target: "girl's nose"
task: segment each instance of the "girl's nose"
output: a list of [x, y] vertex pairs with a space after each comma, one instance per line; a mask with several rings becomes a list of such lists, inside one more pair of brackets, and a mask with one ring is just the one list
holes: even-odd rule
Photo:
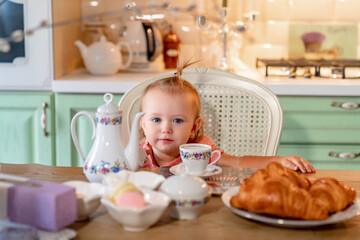
[[163, 124], [162, 129], [162, 133], [172, 133], [172, 128], [170, 123], [164, 121]]

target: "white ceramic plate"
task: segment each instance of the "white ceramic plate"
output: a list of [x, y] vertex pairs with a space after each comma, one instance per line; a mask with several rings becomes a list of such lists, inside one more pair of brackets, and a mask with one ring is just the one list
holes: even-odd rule
[[328, 219], [324, 220], [314, 221], [316, 220], [292, 220], [273, 217], [262, 215], [247, 211], [231, 207], [230, 202], [231, 197], [238, 193], [239, 186], [231, 188], [222, 195], [222, 200], [225, 206], [229, 208], [232, 212], [242, 217], [249, 219], [276, 226], [280, 227], [293, 228], [303, 228], [314, 227], [324, 225], [333, 224], [345, 221], [350, 219], [356, 216], [360, 210], [360, 199], [356, 199], [355, 203], [344, 210], [331, 215]]
[[[208, 165], [204, 174], [199, 177], [207, 177], [215, 175], [221, 173], [222, 171], [221, 167], [214, 165]], [[176, 175], [180, 175], [181, 174], [180, 169], [182, 165], [182, 163], [171, 167], [169, 170], [172, 174]]]

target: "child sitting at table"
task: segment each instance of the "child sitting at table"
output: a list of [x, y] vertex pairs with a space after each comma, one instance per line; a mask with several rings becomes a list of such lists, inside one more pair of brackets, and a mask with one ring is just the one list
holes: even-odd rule
[[[141, 144], [142, 148], [146, 150], [147, 159], [141, 167], [149, 168], [167, 166], [173, 166], [182, 162], [179, 153], [179, 146], [186, 143], [200, 143], [210, 145], [215, 151], [215, 144], [211, 138], [202, 134], [202, 120], [200, 116], [201, 106], [200, 97], [197, 91], [192, 84], [182, 78], [182, 70], [191, 64], [187, 62], [178, 68], [174, 76], [158, 80], [147, 86], [142, 95], [140, 101], [140, 111], [145, 113], [140, 122], [143, 132], [143, 137], [145, 137], [145, 142]], [[311, 163], [305, 159], [295, 155], [281, 156], [232, 156], [222, 152], [221, 159], [217, 162], [219, 166], [234, 167], [265, 168], [271, 162], [275, 161], [280, 163], [285, 167], [295, 170], [299, 170], [304, 173], [316, 172]]]

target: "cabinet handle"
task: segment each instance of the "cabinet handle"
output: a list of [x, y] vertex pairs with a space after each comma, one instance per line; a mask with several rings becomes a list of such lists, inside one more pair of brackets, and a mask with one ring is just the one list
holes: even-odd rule
[[337, 102], [331, 102], [331, 106], [343, 108], [350, 109], [354, 109], [359, 107], [359, 104], [358, 103], [350, 102], [343, 102], [345, 103]]
[[344, 159], [350, 159], [355, 158], [359, 156], [360, 156], [360, 153], [343, 152], [341, 153], [329, 152], [328, 155], [334, 157], [336, 157]]
[[41, 126], [43, 130], [45, 138], [47, 135], [48, 137], [48, 132], [46, 131], [47, 123], [46, 113], [46, 109], [48, 106], [49, 105], [45, 102], [43, 102], [42, 105], [43, 109], [42, 107], [42, 112], [40, 122], [41, 120]]

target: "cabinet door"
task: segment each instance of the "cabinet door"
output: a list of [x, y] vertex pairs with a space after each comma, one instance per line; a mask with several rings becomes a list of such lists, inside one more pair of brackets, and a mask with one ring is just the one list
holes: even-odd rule
[[284, 115], [283, 130], [281, 139], [281, 143], [292, 144], [302, 144], [306, 143], [321, 144], [360, 144], [360, 108], [343, 108], [336, 105], [343, 103], [355, 103], [360, 104], [360, 98], [352, 97], [303, 97], [285, 96], [279, 98], [283, 109]]
[[[53, 118], [54, 107], [53, 102], [53, 94], [46, 92], [0, 92], [0, 162], [11, 163], [25, 163], [29, 164], [34, 163], [52, 165], [55, 163], [55, 157], [54, 150], [55, 142]], [[43, 112], [46, 116], [46, 136], [42, 126], [41, 121]], [[46, 102], [47, 106], [44, 111], [43, 105]]]
[[[105, 104], [103, 97], [103, 94], [55, 94], [56, 116], [56, 133], [57, 131], [56, 140], [56, 166], [83, 166], [83, 162], [74, 145], [72, 139], [70, 129], [71, 120], [76, 113], [80, 111], [87, 111], [95, 115], [97, 108], [101, 105]], [[76, 129], [78, 139], [83, 152], [86, 158], [93, 144], [92, 135], [92, 125], [90, 119], [86, 116], [82, 116], [77, 120]], [[122, 95], [115, 95], [113, 103], [117, 105]]]
[[[360, 109], [357, 104], [360, 104], [360, 98], [356, 97], [321, 97], [281, 96], [279, 98], [281, 102], [284, 114], [284, 119], [282, 135], [278, 152], [279, 155], [298, 155], [307, 159], [317, 168], [328, 169], [360, 169]], [[345, 156], [335, 156], [340, 154]], [[353, 158], [348, 156], [353, 154]]]
[[344, 145], [340, 144], [336, 145], [302, 145], [280, 145], [278, 152], [278, 154], [283, 156], [290, 155], [294, 154], [302, 157], [308, 160], [313, 164], [316, 169], [333, 169], [356, 170], [360, 170], [360, 145]]

